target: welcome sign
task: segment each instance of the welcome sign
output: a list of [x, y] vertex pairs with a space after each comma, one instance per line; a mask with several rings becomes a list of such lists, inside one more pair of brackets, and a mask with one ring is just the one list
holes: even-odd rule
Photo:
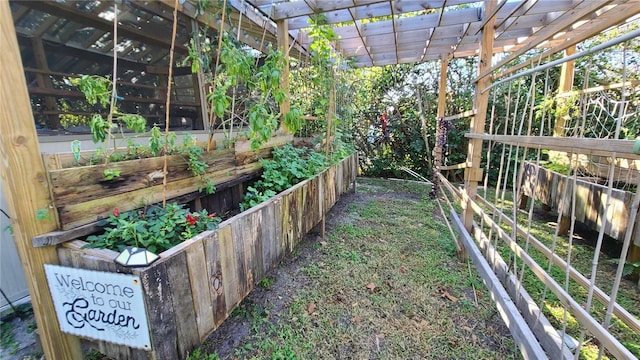
[[45, 271], [60, 326], [63, 332], [79, 336], [102, 340], [141, 349], [151, 350], [150, 339], [146, 314], [144, 306], [142, 285], [138, 276], [65, 267], [45, 264]]

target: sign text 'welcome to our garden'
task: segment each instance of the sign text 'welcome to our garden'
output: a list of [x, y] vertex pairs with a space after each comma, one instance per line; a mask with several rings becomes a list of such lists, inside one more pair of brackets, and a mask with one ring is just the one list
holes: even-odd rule
[[142, 285], [138, 276], [65, 267], [54, 265], [45, 265], [46, 274], [61, 330], [66, 333], [120, 344], [147, 350], [151, 349], [147, 319], [144, 306]]

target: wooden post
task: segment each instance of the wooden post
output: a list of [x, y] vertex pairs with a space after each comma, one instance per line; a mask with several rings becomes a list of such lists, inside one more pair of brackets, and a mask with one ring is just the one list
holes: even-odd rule
[[[45, 172], [42, 161], [22, 63], [10, 7], [8, 2], [1, 2], [0, 7], [0, 61], [1, 65], [0, 70], [0, 138], [0, 176], [14, 231], [14, 238], [21, 261], [31, 296], [31, 301], [43, 348], [46, 358], [50, 360], [83, 359], [79, 338], [61, 332], [49, 290], [43, 264], [58, 264], [58, 259], [55, 247], [34, 248], [31, 243], [33, 236], [52, 231], [57, 228], [54, 218]], [[41, 209], [45, 210], [50, 219], [36, 220], [36, 214]]]
[[[44, 47], [41, 37], [34, 37], [32, 40], [34, 56], [37, 68], [38, 68], [47, 72], [50, 70], [48, 64]], [[38, 85], [43, 88], [52, 89], [53, 87], [51, 80], [48, 74], [37, 73], [36, 78]], [[47, 127], [54, 130], [60, 127], [59, 113], [47, 115]], [[58, 106], [56, 100], [51, 96], [44, 96], [45, 103], [47, 110], [54, 111], [58, 111]]]
[[[482, 170], [480, 166], [483, 141], [480, 139], [470, 139], [468, 147], [467, 165], [464, 176], [465, 180], [465, 190], [470, 200], [474, 200], [477, 194], [477, 187], [482, 178]], [[485, 122], [488, 108], [489, 91], [482, 92], [490, 85], [490, 76], [485, 76], [476, 83], [474, 107], [478, 113], [472, 118], [470, 129], [470, 133], [476, 133], [480, 134], [484, 133]], [[482, 30], [482, 40], [479, 59], [478, 74], [481, 74], [491, 68], [495, 31], [494, 27], [496, 18], [494, 17], [485, 23], [485, 25]], [[468, 201], [464, 202], [461, 205], [464, 210], [463, 223], [468, 232], [472, 232], [473, 218], [474, 213]], [[497, 4], [497, 0], [485, 0], [485, 9], [484, 14], [491, 14]]]
[[444, 154], [443, 144], [441, 140], [442, 136], [440, 123], [445, 116], [446, 106], [446, 93], [447, 73], [449, 60], [448, 57], [441, 60], [438, 100], [436, 126], [436, 137], [435, 146], [433, 151], [434, 165], [434, 170], [438, 173], [440, 166], [443, 166]]
[[[571, 60], [562, 64], [559, 86], [558, 87], [558, 95], [571, 91], [573, 85], [575, 61]], [[556, 114], [553, 132], [553, 137], [563, 137], [566, 131], [564, 130], [566, 121], [569, 115], [565, 106], [570, 100], [565, 97], [558, 97], [557, 100], [559, 109], [563, 109], [560, 113]], [[566, 153], [555, 151], [550, 151], [549, 155], [550, 159], [566, 164], [568, 164], [568, 160], [566, 157]], [[565, 50], [565, 57], [575, 54], [576, 46], [574, 45]]]
[[[289, 75], [290, 70], [289, 67], [289, 42], [288, 21], [284, 19], [277, 21], [277, 36], [278, 48], [284, 55], [285, 62], [281, 79], [280, 86], [285, 93], [287, 95], [280, 105], [280, 111], [283, 120], [285, 115], [290, 111], [290, 98]], [[284, 124], [284, 120], [281, 123], [280, 129], [286, 133], [290, 133], [289, 129]]]

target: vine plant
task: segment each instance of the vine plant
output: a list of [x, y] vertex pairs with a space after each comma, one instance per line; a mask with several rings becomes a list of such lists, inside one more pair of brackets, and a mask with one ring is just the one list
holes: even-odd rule
[[[184, 135], [182, 144], [176, 144], [176, 133], [163, 133], [157, 126], [151, 127], [148, 146], [138, 146], [132, 140], [127, 138], [122, 126], [119, 126], [120, 136], [128, 141], [127, 151], [123, 153], [116, 153], [116, 137], [113, 131], [116, 123], [120, 123], [138, 134], [144, 134], [147, 130], [147, 122], [141, 115], [121, 113], [116, 107], [113, 112], [113, 116], [106, 119], [99, 113], [92, 114], [90, 121], [90, 127], [94, 143], [107, 143], [113, 140], [113, 147], [104, 153], [100, 150], [95, 155], [106, 163], [148, 157], [154, 157], [164, 155], [166, 147], [167, 155], [178, 154], [184, 157], [192, 174], [202, 179], [203, 185], [199, 190], [211, 194], [215, 192], [215, 186], [212, 180], [204, 177], [208, 164], [202, 160], [204, 149], [198, 145], [194, 137], [188, 134]], [[82, 76], [68, 79], [69, 83], [77, 87], [85, 96], [88, 103], [93, 106], [107, 107], [112, 96], [111, 89], [112, 84], [110, 79], [95, 75], [84, 75]], [[112, 180], [119, 176], [120, 172], [116, 169], [107, 169], [104, 174], [105, 180]], [[94, 158], [90, 163], [96, 162]]]
[[[257, 67], [257, 59], [239, 43], [233, 39], [225, 32], [222, 36], [219, 58], [219, 65], [215, 71], [215, 78], [211, 80], [213, 90], [206, 97], [212, 105], [212, 111], [214, 115], [222, 120], [230, 113], [231, 123], [228, 130], [223, 120], [225, 134], [229, 139], [233, 137], [233, 124], [235, 96], [232, 97], [229, 93], [242, 86], [249, 96], [243, 98], [240, 105], [246, 109], [249, 126], [248, 136], [251, 141], [252, 148], [256, 149], [271, 138], [282, 122], [292, 132], [296, 132], [303, 124], [302, 113], [297, 107], [292, 106], [290, 111], [285, 114], [280, 113], [279, 107], [287, 98], [287, 94], [281, 87], [281, 80], [287, 60], [280, 50], [269, 48], [263, 64]], [[190, 48], [190, 55], [188, 59], [194, 72], [201, 68], [206, 69], [203, 64], [210, 63], [211, 40], [205, 36], [199, 34], [192, 41]]]

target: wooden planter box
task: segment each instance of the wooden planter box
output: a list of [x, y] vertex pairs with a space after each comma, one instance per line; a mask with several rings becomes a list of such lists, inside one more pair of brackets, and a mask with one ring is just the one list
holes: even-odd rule
[[[132, 160], [99, 165], [76, 167], [68, 166], [74, 162], [73, 154], [43, 154], [51, 194], [62, 231], [92, 223], [108, 216], [117, 207], [122, 212], [132, 210], [142, 205], [160, 202], [163, 196], [162, 176], [164, 165], [164, 157]], [[292, 135], [275, 137], [255, 151], [251, 151], [249, 141], [237, 141], [234, 149], [208, 151], [204, 153], [203, 160], [209, 165], [204, 176], [219, 185], [258, 175], [261, 168], [258, 158], [270, 158], [272, 148], [292, 141]], [[195, 192], [204, 187], [203, 178], [193, 176], [185, 159], [181, 156], [167, 156], [168, 169], [166, 194], [167, 200]], [[111, 180], [104, 180], [104, 169], [118, 170], [121, 175]]]
[[[571, 217], [571, 207], [573, 179], [558, 173], [544, 168], [530, 162], [525, 162], [523, 170], [523, 195], [533, 198], [554, 209], [560, 209], [562, 204], [564, 217]], [[607, 200], [607, 187], [599, 184], [578, 179], [576, 185], [575, 220], [583, 223], [595, 231], [599, 231], [603, 223], [603, 217]], [[634, 223], [629, 220], [629, 213], [632, 202], [633, 194], [619, 189], [613, 189], [611, 195], [610, 206], [606, 214], [607, 221], [604, 233], [622, 242], [629, 226], [634, 227]], [[640, 246], [640, 226], [635, 225], [632, 241], [635, 246]], [[569, 186], [564, 196], [563, 194], [565, 186]]]
[[151, 339], [151, 350], [147, 351], [95, 340], [86, 340], [94, 343], [103, 354], [116, 359], [183, 359], [206, 339], [229, 315], [238, 304], [271, 269], [316, 225], [334, 204], [341, 194], [347, 191], [357, 174], [357, 155], [353, 154], [315, 177], [298, 184], [263, 203], [221, 223], [217, 230], [203, 233], [161, 254], [160, 260], [145, 268], [125, 268], [115, 264], [113, 260], [118, 253], [108, 250], [82, 249], [84, 242], [78, 240], [67, 243], [57, 248], [61, 265], [92, 270], [127, 273], [139, 276], [141, 280]]

